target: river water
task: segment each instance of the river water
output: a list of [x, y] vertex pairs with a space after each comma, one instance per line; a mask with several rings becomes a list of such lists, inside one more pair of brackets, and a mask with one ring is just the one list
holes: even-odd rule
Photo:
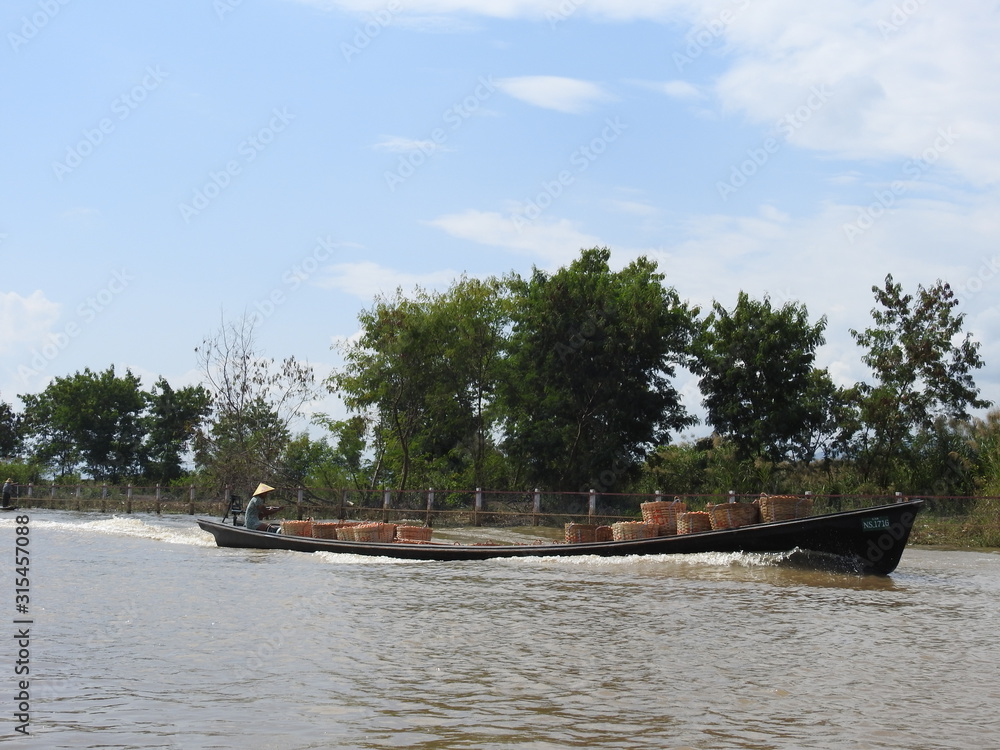
[[[1000, 748], [1000, 657], [996, 646], [1000, 597], [1000, 554], [909, 549], [891, 578], [802, 570], [780, 555], [699, 555], [650, 558], [532, 558], [471, 563], [406, 562], [338, 555], [218, 549], [190, 516], [113, 516], [29, 510], [30, 609], [26, 616], [15, 613], [15, 517], [0, 516], [2, 591], [8, 634], [0, 651], [1, 746], [33, 748], [303, 749], [308, 748], [528, 748], [756, 748]], [[31, 619], [27, 727], [18, 717], [18, 628], [13, 619]]]

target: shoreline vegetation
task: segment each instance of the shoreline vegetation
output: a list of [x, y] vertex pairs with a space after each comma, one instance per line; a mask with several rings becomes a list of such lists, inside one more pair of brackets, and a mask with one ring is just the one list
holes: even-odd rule
[[[995, 537], [993, 496], [1000, 496], [1000, 410], [981, 396], [974, 377], [985, 365], [952, 288], [942, 280], [907, 291], [888, 274], [874, 292], [869, 326], [851, 330], [859, 362], [838, 361], [838, 372], [864, 371], [864, 381], [850, 383], [819, 363], [817, 353], [826, 342], [827, 316], [810, 314], [804, 303], [738, 294], [732, 306], [716, 300], [703, 309], [682, 297], [648, 256], [612, 269], [610, 249], [595, 246], [561, 269], [478, 279], [461, 276], [445, 291], [412, 290], [380, 295], [358, 315], [358, 333], [336, 343], [340, 364], [324, 378], [294, 356], [273, 360], [257, 348], [255, 313], [225, 321], [193, 349], [203, 382], [177, 389], [162, 377], [147, 387], [131, 371], [89, 370], [54, 379], [41, 393], [21, 394], [22, 412], [0, 400], [0, 471], [20, 486], [80, 486], [80, 500], [102, 491], [104, 506], [122, 507], [139, 499], [107, 495], [103, 487], [151, 488], [156, 506], [241, 495], [245, 503], [258, 483], [304, 490], [296, 510], [326, 503], [390, 514], [411, 506], [440, 522], [451, 513], [495, 511], [497, 504], [526, 505], [530, 515], [629, 517], [639, 511], [634, 498], [664, 489], [685, 498], [801, 494], [808, 490], [838, 510], [833, 498], [926, 497], [929, 519], [950, 514], [958, 521], [926, 533], [931, 540], [969, 537], [984, 545]], [[478, 508], [474, 490], [439, 490], [433, 510], [421, 496], [432, 488], [492, 488]], [[564, 488], [566, 493], [543, 492], [545, 508], [530, 511], [535, 488]], [[328, 395], [336, 400], [336, 415], [309, 412]]]

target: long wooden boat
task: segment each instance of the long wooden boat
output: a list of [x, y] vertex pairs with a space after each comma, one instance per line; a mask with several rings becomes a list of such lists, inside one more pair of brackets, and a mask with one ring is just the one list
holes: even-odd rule
[[443, 543], [363, 542], [314, 538], [259, 531], [199, 518], [199, 527], [213, 535], [218, 547], [226, 547], [354, 554], [414, 560], [471, 561], [494, 558], [591, 555], [606, 556], [681, 554], [712, 552], [732, 553], [787, 552], [798, 550], [818, 554], [821, 558], [833, 558], [859, 572], [886, 576], [896, 569], [923, 501], [912, 500], [876, 507], [726, 529], [637, 540], [604, 542], [483, 545]]

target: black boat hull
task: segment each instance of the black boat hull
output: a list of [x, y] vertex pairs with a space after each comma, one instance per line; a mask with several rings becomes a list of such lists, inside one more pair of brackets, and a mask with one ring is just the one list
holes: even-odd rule
[[860, 572], [887, 576], [896, 569], [922, 501], [916, 500], [864, 509], [722, 530], [638, 540], [566, 544], [486, 545], [388, 543], [330, 540], [254, 531], [218, 522], [199, 519], [199, 526], [213, 535], [219, 547], [338, 553], [388, 557], [413, 560], [466, 561], [513, 557], [598, 555], [607, 556], [682, 554], [709, 552], [786, 552], [798, 549], [836, 557]]

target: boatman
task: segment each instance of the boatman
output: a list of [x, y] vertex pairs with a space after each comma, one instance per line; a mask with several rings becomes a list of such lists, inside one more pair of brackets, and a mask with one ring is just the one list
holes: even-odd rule
[[2, 507], [10, 507], [11, 496], [13, 485], [13, 480], [8, 477], [2, 488]]
[[264, 506], [264, 495], [275, 490], [265, 483], [260, 483], [254, 493], [245, 510], [244, 525], [246, 529], [264, 531], [277, 530], [277, 525], [273, 527], [269, 524], [265, 523], [261, 520], [283, 509], [277, 506]]

